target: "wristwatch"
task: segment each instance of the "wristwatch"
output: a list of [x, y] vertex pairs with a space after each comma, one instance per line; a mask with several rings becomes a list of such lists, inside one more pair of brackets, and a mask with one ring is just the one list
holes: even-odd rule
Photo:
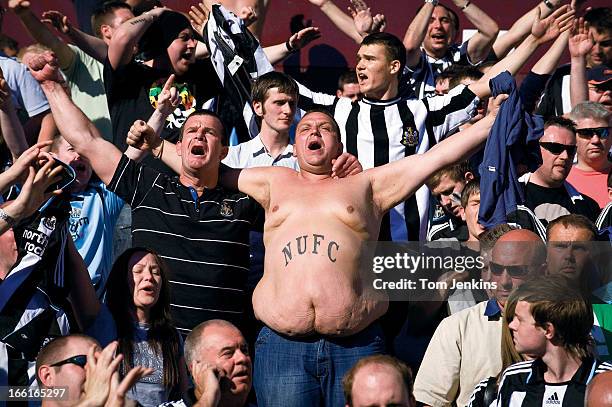
[[0, 219], [5, 221], [9, 226], [9, 227], [13, 227], [16, 222], [16, 220], [5, 212], [1, 207], [0, 209]]

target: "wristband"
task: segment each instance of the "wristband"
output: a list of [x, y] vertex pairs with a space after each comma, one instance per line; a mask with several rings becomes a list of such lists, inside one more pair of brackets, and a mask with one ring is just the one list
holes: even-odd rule
[[0, 219], [4, 220], [8, 225], [9, 227], [13, 227], [15, 225], [16, 221], [14, 218], [9, 215], [1, 208], [0, 209]]
[[550, 10], [554, 10], [555, 8], [555, 7], [551, 2], [550, 0], [543, 0], [543, 2]]
[[472, 3], [468, 0], [461, 8], [462, 11], [466, 9], [466, 8]]
[[285, 44], [286, 48], [287, 49], [289, 53], [294, 53], [298, 51], [300, 49], [292, 47], [290, 44], [290, 39], [288, 39]]

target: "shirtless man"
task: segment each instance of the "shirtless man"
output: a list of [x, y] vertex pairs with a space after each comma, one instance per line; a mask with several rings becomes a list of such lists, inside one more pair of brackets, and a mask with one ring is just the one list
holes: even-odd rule
[[[287, 168], [252, 168], [226, 172], [222, 181], [250, 195], [265, 208], [264, 242], [266, 249], [264, 276], [253, 294], [253, 304], [256, 316], [267, 325], [260, 332], [256, 345], [255, 384], [258, 400], [264, 406], [311, 406], [321, 404], [321, 393], [326, 405], [343, 405], [341, 378], [357, 360], [367, 355], [384, 351], [381, 329], [375, 321], [386, 312], [388, 303], [384, 293], [375, 291], [358, 273], [364, 242], [377, 239], [383, 215], [392, 207], [412, 194], [437, 170], [465, 158], [486, 139], [504, 96], [500, 96], [488, 116], [469, 129], [421, 155], [414, 155], [345, 179], [332, 178], [332, 162], [343, 151], [337, 124], [326, 111], [315, 110], [306, 114], [297, 126], [294, 151], [301, 169], [299, 173]], [[180, 161], [173, 148], [167, 148], [163, 158], [167, 165], [178, 168]], [[155, 134], [145, 133], [144, 145], [156, 145]]]

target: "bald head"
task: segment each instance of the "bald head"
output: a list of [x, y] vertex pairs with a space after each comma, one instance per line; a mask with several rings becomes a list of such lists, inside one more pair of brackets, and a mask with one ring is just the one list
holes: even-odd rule
[[506, 233], [498, 239], [493, 249], [492, 256], [493, 259], [505, 258], [509, 257], [516, 258], [521, 257], [521, 262], [516, 264], [523, 264], [540, 265], [544, 263], [546, 258], [546, 248], [544, 243], [538, 235], [531, 231], [526, 229], [515, 229]]
[[585, 397], [585, 407], [612, 407], [612, 372], [607, 372], [596, 375], [588, 386]]

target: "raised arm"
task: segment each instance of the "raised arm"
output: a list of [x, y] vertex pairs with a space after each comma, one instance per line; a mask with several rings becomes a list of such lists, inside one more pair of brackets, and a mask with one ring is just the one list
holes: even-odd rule
[[419, 61], [421, 53], [421, 45], [426, 35], [428, 26], [435, 7], [435, 5], [430, 2], [425, 2], [415, 17], [410, 24], [404, 36], [403, 43], [406, 50], [406, 66], [411, 67], [415, 67]]
[[72, 238], [67, 238], [67, 249], [65, 254], [67, 275], [70, 288], [70, 296], [72, 307], [82, 329], [85, 330], [95, 321], [100, 309], [100, 303], [98, 299], [86, 266], [81, 256], [75, 246]]
[[570, 98], [572, 108], [581, 102], [588, 101], [588, 87], [586, 73], [586, 57], [594, 45], [592, 37], [589, 33], [589, 28], [582, 17], [575, 23], [568, 41], [568, 46], [570, 53], [571, 60], [570, 83]]
[[31, 9], [29, 0], [10, 0], [8, 4], [10, 9], [16, 14], [27, 31], [33, 38], [37, 42], [51, 49], [56, 54], [61, 68], [66, 69], [71, 65], [75, 57], [74, 52], [69, 48], [67, 44], [53, 34], [44, 23], [41, 22]]
[[386, 165], [367, 170], [363, 174], [369, 177], [372, 187], [374, 201], [381, 214], [387, 211], [416, 192], [433, 173], [444, 167], [466, 159], [485, 141], [495, 120], [499, 107], [508, 95], [500, 95], [495, 99], [494, 104], [488, 115], [473, 125], [457, 134], [442, 141], [424, 154], [413, 155]]
[[556, 38], [562, 33], [570, 29], [573, 21], [574, 11], [567, 6], [563, 6], [555, 11], [552, 15], [542, 20], [537, 17], [533, 23], [531, 34], [517, 47], [515, 51], [497, 63], [478, 81], [468, 86], [475, 94], [481, 98], [486, 97], [490, 95], [489, 80], [504, 71], [509, 71], [513, 76], [517, 73], [539, 46]]
[[517, 20], [507, 32], [496, 39], [493, 45], [493, 49], [497, 57], [501, 60], [509, 53], [511, 49], [519, 44], [531, 33], [531, 29], [534, 21], [538, 16], [543, 19], [547, 17], [557, 8], [561, 5], [562, 0], [549, 0], [549, 3], [554, 7], [552, 8], [548, 7], [544, 2], [539, 2], [537, 6], [530, 10]]
[[560, 35], [553, 43], [549, 49], [536, 63], [531, 70], [533, 72], [540, 75], [545, 75], [552, 74], [557, 68], [560, 59], [567, 46], [568, 39], [570, 35], [570, 31], [568, 30]]
[[345, 13], [330, 0], [307, 0], [312, 4], [320, 8], [320, 9], [332, 22], [338, 29], [358, 43], [361, 43], [362, 37], [356, 29], [353, 20], [349, 15]]
[[104, 183], [109, 185], [122, 154], [114, 145], [104, 140], [95, 126], [74, 103], [70, 98], [61, 84], [63, 80], [59, 72], [55, 56], [48, 52], [31, 59], [29, 63], [30, 70], [35, 79], [39, 81], [49, 103], [58, 128], [62, 135], [75, 149], [78, 153], [90, 160], [93, 169]]
[[469, 39], [467, 51], [469, 58], [472, 63], [477, 63], [483, 61], [489, 54], [493, 44], [497, 37], [499, 30], [497, 23], [473, 2], [466, 0], [453, 0], [454, 4], [459, 7], [470, 22], [474, 25], [478, 32]]
[[142, 36], [158, 17], [167, 9], [160, 6], [160, 8], [155, 8], [125, 22], [119, 26], [113, 35], [108, 51], [108, 57], [113, 69], [117, 69], [120, 66], [127, 64], [131, 61], [133, 54], [133, 50]]
[[73, 26], [65, 15], [58, 11], [51, 10], [43, 12], [42, 17], [43, 18], [42, 22], [53, 25], [57, 31], [69, 37], [76, 46], [92, 57], [100, 62], [104, 62], [108, 52], [108, 46], [102, 39], [88, 34], [80, 30]]
[[321, 37], [321, 35], [318, 27], [307, 27], [291, 35], [287, 41], [283, 43], [263, 48], [266, 56], [272, 65], [282, 61], [290, 55], [304, 47], [311, 42]]
[[12, 102], [10, 90], [6, 81], [4, 78], [2, 70], [0, 68], [0, 130], [14, 161], [26, 150], [29, 148], [26, 140], [25, 133], [22, 127]]

